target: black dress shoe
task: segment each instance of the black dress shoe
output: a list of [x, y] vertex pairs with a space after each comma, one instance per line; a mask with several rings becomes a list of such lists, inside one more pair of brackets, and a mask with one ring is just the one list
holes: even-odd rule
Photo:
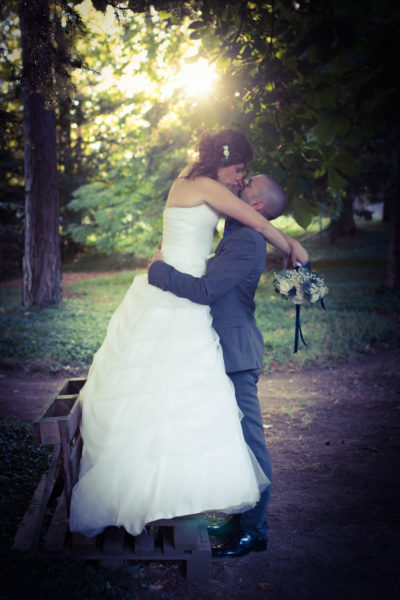
[[236, 536], [228, 542], [218, 547], [212, 549], [212, 553], [213, 557], [240, 557], [252, 551], [259, 552], [267, 550], [267, 540], [264, 538], [254, 537], [247, 533], [243, 532], [240, 535]]

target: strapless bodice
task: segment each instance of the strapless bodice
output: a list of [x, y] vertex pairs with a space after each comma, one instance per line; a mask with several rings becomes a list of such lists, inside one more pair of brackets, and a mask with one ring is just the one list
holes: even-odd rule
[[165, 261], [179, 270], [197, 276], [201, 276], [205, 270], [206, 261], [212, 250], [213, 233], [218, 221], [218, 216], [211, 207], [205, 204], [192, 207], [167, 207], [163, 214], [163, 232], [162, 253]]

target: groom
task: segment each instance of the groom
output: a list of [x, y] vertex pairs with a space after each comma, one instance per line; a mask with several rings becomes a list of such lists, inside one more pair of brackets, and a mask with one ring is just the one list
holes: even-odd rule
[[[223, 352], [226, 371], [234, 384], [237, 403], [244, 416], [241, 422], [245, 439], [267, 477], [271, 480], [270, 457], [266, 446], [261, 413], [257, 393], [257, 383], [261, 371], [264, 343], [262, 335], [256, 324], [254, 313], [255, 307], [254, 298], [258, 282], [266, 263], [266, 246], [264, 237], [253, 229], [233, 220], [228, 222], [224, 237], [218, 246], [213, 257], [208, 260], [205, 276], [196, 277], [180, 272], [163, 262], [160, 250], [150, 262], [148, 278], [150, 284], [197, 303], [210, 305], [214, 328], [219, 336]], [[251, 551], [262, 551], [267, 549], [267, 507], [270, 496], [270, 485], [263, 492], [255, 507], [241, 514], [240, 527], [235, 529], [231, 540], [212, 551], [215, 556], [228, 557], [239, 557]], [[258, 175], [244, 182], [241, 198], [271, 221], [283, 212], [287, 200], [284, 190], [271, 178], [264, 175]], [[299, 249], [299, 243], [285, 235], [290, 247]], [[306, 251], [301, 249], [304, 253], [304, 264], [308, 259]]]

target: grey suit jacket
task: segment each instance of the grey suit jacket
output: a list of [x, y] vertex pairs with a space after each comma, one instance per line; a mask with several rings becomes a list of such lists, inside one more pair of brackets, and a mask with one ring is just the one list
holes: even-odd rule
[[161, 261], [156, 262], [150, 267], [148, 276], [150, 284], [200, 304], [210, 305], [213, 319], [213, 326], [220, 338], [227, 373], [261, 368], [264, 348], [262, 335], [256, 324], [254, 315], [255, 307], [254, 297], [259, 279], [265, 267], [266, 259], [266, 244], [263, 236], [251, 228], [239, 224], [220, 242], [213, 257], [208, 260], [205, 276], [195, 277], [181, 272]]

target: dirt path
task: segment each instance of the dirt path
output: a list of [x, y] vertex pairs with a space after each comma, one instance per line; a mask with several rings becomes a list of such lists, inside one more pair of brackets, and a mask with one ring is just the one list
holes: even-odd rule
[[[399, 477], [400, 455], [399, 447], [400, 431], [400, 351], [386, 351], [328, 369], [286, 374], [280, 373], [261, 378], [259, 392], [274, 472], [272, 501], [270, 507], [270, 542], [268, 551], [235, 560], [213, 560], [212, 580], [203, 584], [188, 583], [176, 574], [176, 566], [146, 565], [138, 575], [138, 599], [162, 598], [167, 600], [260, 599], [283, 600], [390, 600], [399, 597], [399, 554], [400, 490]], [[43, 404], [64, 377], [2, 371], [0, 375], [1, 394], [0, 413], [31, 421], [39, 414]], [[157, 591], [150, 591], [150, 582], [158, 582]]]

